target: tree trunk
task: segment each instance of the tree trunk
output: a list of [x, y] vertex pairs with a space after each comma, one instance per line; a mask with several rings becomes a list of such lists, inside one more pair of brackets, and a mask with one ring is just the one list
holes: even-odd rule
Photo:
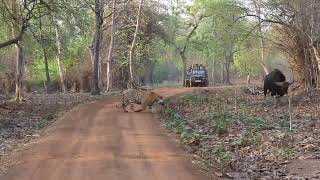
[[247, 85], [248, 87], [251, 83], [251, 74], [250, 72], [247, 76]]
[[[41, 45], [44, 58], [44, 62], [45, 68], [46, 79], [45, 84], [46, 92], [49, 93], [51, 92], [51, 82], [49, 70], [48, 59], [48, 53], [47, 49], [45, 45], [45, 40], [43, 36], [42, 22], [42, 18], [39, 18], [39, 23], [40, 37], [40, 41], [39, 41]], [[41, 14], [40, 8], [39, 10], [39, 14]]]
[[180, 52], [180, 56], [182, 60], [183, 66], [183, 76], [182, 74], [183, 86], [185, 87], [186, 86], [185, 81], [185, 79], [187, 71], [187, 66], [186, 57], [184, 53], [184, 51], [182, 52]]
[[92, 35], [92, 41], [90, 42], [90, 46], [88, 47], [89, 49], [90, 55], [90, 59], [93, 67], [94, 63], [94, 52], [95, 38], [96, 36], [95, 31]]
[[154, 86], [153, 74], [154, 72], [154, 65], [152, 65], [152, 69], [151, 67], [149, 77], [150, 85], [153, 86]]
[[144, 75], [143, 79], [144, 79], [145, 84], [153, 86], [153, 75], [154, 67], [154, 63], [149, 61], [149, 62], [146, 63], [144, 67], [145, 67]]
[[92, 94], [95, 95], [100, 95], [99, 76], [99, 71], [100, 57], [100, 53], [101, 35], [102, 17], [101, 11], [102, 9], [100, 0], [95, 0], [95, 20], [96, 18], [95, 27], [95, 34], [94, 53], [93, 74], [93, 87]]
[[320, 70], [320, 54], [317, 48], [316, 46], [315, 48], [314, 44], [312, 47], [314, 55], [315, 55], [315, 58], [317, 62], [318, 70]]
[[230, 79], [230, 64], [228, 63], [227, 62], [225, 67], [226, 69], [225, 83], [227, 84], [231, 84]]
[[45, 48], [44, 46], [43, 48], [43, 52], [45, 64], [46, 81], [47, 93], [49, 93], [51, 92], [51, 82], [49, 70], [48, 59], [48, 53], [46, 49]]
[[224, 62], [221, 62], [221, 84], [224, 84], [225, 83], [225, 79], [224, 68]]
[[133, 63], [134, 49], [135, 45], [137, 36], [139, 30], [141, 15], [142, 8], [144, 0], [140, 0], [139, 8], [138, 11], [136, 27], [135, 31], [134, 36], [130, 50], [129, 62], [130, 78], [133, 81], [135, 81], [134, 76], [134, 61]]
[[255, 8], [256, 14], [258, 18], [258, 30], [261, 37], [260, 38], [261, 52], [261, 56], [260, 63], [264, 71], [265, 75], [269, 74], [269, 71], [266, 65], [267, 55], [266, 51], [265, 44], [262, 31], [262, 27], [261, 22], [262, 24], [261, 18], [260, 20], [261, 15], [260, 0], [252, 0], [253, 3]]
[[212, 72], [212, 83], [214, 86], [216, 82], [215, 79], [215, 67], [216, 63], [213, 59]]
[[225, 56], [225, 62], [226, 76], [225, 83], [230, 84], [231, 84], [230, 79], [230, 65], [232, 61], [233, 57], [233, 46], [231, 45], [228, 47], [227, 48]]
[[317, 64], [318, 72], [316, 73], [316, 77], [314, 81], [314, 85], [315, 87], [319, 87], [319, 78], [320, 64], [320, 54], [316, 47], [312, 46], [314, 47], [312, 47], [314, 52]]
[[18, 42], [17, 47], [18, 50], [17, 55], [16, 73], [16, 91], [15, 95], [16, 101], [17, 101], [21, 102], [23, 99], [23, 85], [24, 73], [25, 55], [24, 47], [23, 36], [22, 36]]
[[61, 55], [62, 57], [61, 50], [62, 49], [61, 42], [61, 37], [57, 21], [54, 16], [53, 19], [55, 28], [56, 42], [56, 46], [57, 50], [56, 59], [58, 70], [59, 76], [60, 78], [61, 90], [64, 94], [66, 91], [66, 89], [64, 79], [63, 69], [61, 61]]
[[116, 18], [116, 0], [113, 0], [112, 3], [112, 13], [111, 30], [111, 35], [109, 47], [109, 50], [107, 62], [107, 86], [106, 91], [111, 91], [112, 87], [112, 75], [111, 71], [113, 62], [113, 51], [115, 38], [116, 24], [115, 20]]
[[[22, 29], [20, 33], [19, 30], [19, 26], [17, 21], [13, 20], [12, 21], [12, 35], [16, 40], [17, 55], [16, 68], [16, 78], [15, 83], [16, 87], [15, 92], [15, 101], [20, 102], [23, 100], [23, 88], [24, 70], [25, 57], [24, 44], [24, 36], [23, 38], [24, 32], [24, 25], [22, 25]], [[19, 11], [18, 4], [17, 0], [12, 0], [11, 3], [13, 16], [15, 16], [15, 18], [18, 18], [19, 14]], [[20, 20], [18, 19], [16, 19], [16, 20]]]

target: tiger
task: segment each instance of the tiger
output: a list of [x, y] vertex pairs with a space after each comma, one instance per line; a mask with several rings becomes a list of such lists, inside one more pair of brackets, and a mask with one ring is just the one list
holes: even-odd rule
[[[122, 102], [121, 106], [124, 112], [128, 112], [127, 107], [130, 103], [130, 109], [134, 111], [135, 112], [139, 112], [143, 111], [147, 109], [147, 107], [151, 107], [154, 105], [158, 104], [164, 106], [163, 97], [158, 94], [154, 92], [149, 90], [139, 89], [126, 89], [122, 94]], [[141, 105], [141, 108], [137, 110], [134, 109], [134, 104], [138, 104]], [[117, 105], [116, 107], [119, 108], [121, 108]]]

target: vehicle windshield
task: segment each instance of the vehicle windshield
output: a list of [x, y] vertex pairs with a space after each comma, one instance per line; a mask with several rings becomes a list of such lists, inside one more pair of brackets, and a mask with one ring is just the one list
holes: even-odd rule
[[200, 69], [201, 70], [193, 70], [193, 74], [204, 75], [206, 74], [205, 71]]

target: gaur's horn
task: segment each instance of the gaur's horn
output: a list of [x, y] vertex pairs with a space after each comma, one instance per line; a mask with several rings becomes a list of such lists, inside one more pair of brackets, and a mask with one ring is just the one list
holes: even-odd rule
[[274, 84], [276, 84], [278, 86], [283, 86], [284, 84], [284, 82], [274, 82]]
[[288, 82], [284, 82], [283, 86], [288, 87], [292, 84]]
[[277, 86], [284, 87], [288, 87], [293, 83], [285, 82], [274, 82]]

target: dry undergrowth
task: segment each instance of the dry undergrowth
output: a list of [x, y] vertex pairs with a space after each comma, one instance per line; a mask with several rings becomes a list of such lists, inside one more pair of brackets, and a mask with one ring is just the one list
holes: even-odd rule
[[288, 97], [277, 99], [277, 105], [273, 107], [273, 99], [269, 97], [265, 100], [262, 96], [251, 96], [238, 89], [237, 94], [237, 99], [235, 102], [235, 91], [233, 87], [228, 89], [202, 90], [177, 98], [167, 100], [167, 108], [161, 112], [166, 128], [178, 135], [182, 141], [195, 156], [202, 160], [209, 168], [220, 169], [218, 175], [230, 178], [241, 179], [262, 179], [311, 178], [320, 179], [320, 139], [318, 138], [320, 134], [320, 125], [319, 121], [320, 109], [319, 97], [314, 97], [312, 103], [303, 98], [295, 97], [292, 99], [293, 119], [293, 130], [289, 131], [289, 124]]
[[7, 167], [6, 166], [8, 160], [8, 156], [18, 150], [20, 146], [22, 146], [27, 143], [32, 139], [39, 137], [42, 129], [50, 124], [65, 112], [78, 105], [81, 104], [105, 98], [107, 95], [99, 96], [92, 96], [88, 94], [31, 94], [23, 103], [19, 104], [14, 103], [8, 98], [4, 98], [0, 99], [0, 169], [0, 173], [5, 171]]

